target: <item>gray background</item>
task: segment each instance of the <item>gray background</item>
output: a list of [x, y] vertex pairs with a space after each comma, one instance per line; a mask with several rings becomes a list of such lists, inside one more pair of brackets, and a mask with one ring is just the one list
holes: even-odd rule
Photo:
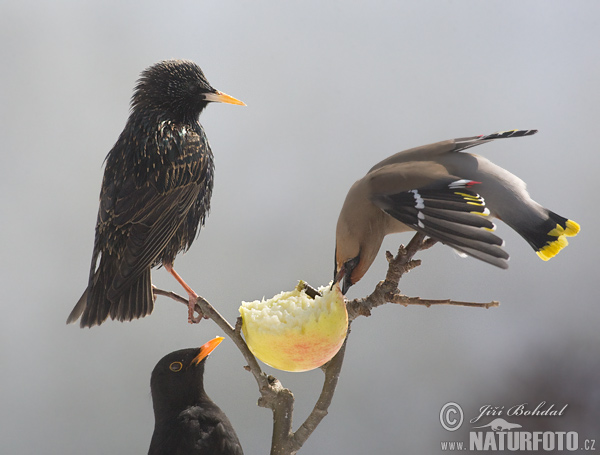
[[[598, 124], [600, 117], [600, 4], [595, 1], [340, 1], [266, 2], [200, 1], [144, 2], [63, 0], [52, 2], [1, 2], [0, 128], [2, 132], [1, 231], [3, 315], [0, 319], [0, 451], [4, 454], [146, 453], [154, 425], [148, 379], [155, 362], [172, 350], [202, 344], [220, 332], [211, 321], [189, 327], [184, 306], [160, 297], [152, 316], [130, 323], [110, 322], [88, 331], [63, 323], [86, 285], [104, 158], [126, 122], [131, 91], [141, 70], [166, 57], [196, 60], [215, 87], [246, 102], [248, 106], [210, 105], [201, 118], [215, 154], [216, 174], [212, 214], [190, 252], [178, 258], [176, 268], [196, 290], [234, 322], [240, 302], [291, 289], [299, 278], [319, 286], [332, 278], [335, 221], [348, 188], [375, 163], [399, 150], [440, 140], [516, 128], [539, 128], [537, 136], [488, 144], [476, 150], [526, 180], [534, 198], [551, 209], [580, 223], [583, 230], [567, 249], [548, 263], [541, 262], [523, 239], [502, 224], [498, 229], [512, 258], [507, 272], [470, 259], [461, 259], [441, 245], [419, 255], [425, 262], [400, 282], [405, 294], [478, 301], [501, 300], [498, 309], [384, 307], [354, 323], [340, 383], [329, 414], [301, 453], [438, 453], [441, 441], [462, 439], [441, 429], [438, 410], [449, 400], [462, 404], [468, 421], [483, 404], [511, 407], [522, 402], [571, 404], [564, 417], [517, 419], [527, 431], [542, 423], [598, 439], [600, 318], [594, 282], [597, 278]], [[257, 387], [232, 343], [226, 340], [208, 360], [206, 389], [233, 422], [247, 454], [269, 453], [271, 411], [256, 407]], [[265, 367], [296, 393], [296, 426], [307, 416], [321, 388], [322, 372], [288, 374]], [[385, 274], [383, 248], [374, 266], [348, 297], [364, 297]], [[180, 292], [177, 283], [162, 269], [152, 273], [155, 285]], [[393, 250], [410, 235], [388, 237], [383, 247]]]

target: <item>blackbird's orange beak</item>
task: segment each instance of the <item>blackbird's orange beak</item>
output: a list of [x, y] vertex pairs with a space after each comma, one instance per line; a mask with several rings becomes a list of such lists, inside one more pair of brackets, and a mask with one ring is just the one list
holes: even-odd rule
[[224, 339], [224, 337], [216, 337], [205, 344], [198, 349], [200, 349], [199, 353], [192, 361], [191, 365], [197, 365], [209, 355]]

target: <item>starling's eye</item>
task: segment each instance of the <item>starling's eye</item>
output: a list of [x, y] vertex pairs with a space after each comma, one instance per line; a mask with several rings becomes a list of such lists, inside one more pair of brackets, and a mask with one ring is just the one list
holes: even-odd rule
[[183, 366], [181, 362], [177, 361], [175, 362], [174, 362], [169, 365], [169, 369], [174, 372], [177, 372], [181, 370]]
[[201, 92], [201, 89], [197, 83], [193, 82], [189, 82], [185, 85], [187, 85], [187, 91], [192, 94], [197, 94]]

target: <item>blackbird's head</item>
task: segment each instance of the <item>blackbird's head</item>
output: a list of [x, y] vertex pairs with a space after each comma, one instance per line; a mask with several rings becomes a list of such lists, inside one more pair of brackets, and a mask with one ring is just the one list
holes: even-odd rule
[[196, 120], [202, 111], [209, 102], [219, 102], [233, 104], [244, 105], [244, 103], [213, 88], [208, 82], [200, 67], [190, 60], [166, 60], [153, 65], [143, 71], [137, 83], [131, 102], [132, 110], [155, 110], [165, 112], [177, 120]]
[[207, 356], [221, 343], [224, 337], [217, 337], [198, 348], [183, 349], [168, 354], [157, 363], [151, 375], [151, 392], [155, 410], [168, 408], [177, 409], [182, 409], [195, 403], [200, 397], [205, 395], [203, 381], [204, 368]]

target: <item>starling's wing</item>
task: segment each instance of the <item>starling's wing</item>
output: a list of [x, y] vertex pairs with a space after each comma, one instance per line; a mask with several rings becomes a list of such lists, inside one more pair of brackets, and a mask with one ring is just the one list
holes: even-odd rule
[[[112, 256], [118, 256], [107, 293], [108, 300], [114, 301], [132, 285], [144, 271], [155, 264], [184, 221], [201, 194], [206, 194], [211, 183], [212, 155], [202, 131], [187, 131], [185, 135], [173, 124], [168, 123], [161, 129], [160, 140], [154, 144], [146, 143], [144, 151], [137, 153], [146, 157], [146, 161], [133, 162], [133, 168], [119, 169], [118, 162], [108, 160], [101, 198], [99, 221], [107, 226], [107, 231], [124, 237], [120, 242], [105, 242], [106, 246], [116, 248]], [[124, 147], [131, 147], [131, 139], [124, 141]], [[114, 153], [118, 159], [124, 153]], [[132, 165], [125, 161], [125, 167]], [[109, 172], [112, 176], [107, 178]]]
[[[101, 194], [96, 237], [88, 286], [66, 321], [70, 323], [81, 317], [81, 327], [89, 327], [100, 324], [110, 315], [113, 319], [126, 320], [142, 317], [150, 313], [153, 307], [150, 272], [150, 268], [180, 225], [190, 207], [194, 204], [200, 190], [198, 184], [189, 184], [164, 194], [159, 193], [153, 186], [147, 185], [141, 188], [135, 188], [131, 179], [122, 182], [120, 186], [113, 184], [114, 179], [107, 179], [111, 183], [104, 186]], [[97, 266], [97, 259], [101, 254], [101, 260]]]
[[122, 252], [117, 270], [107, 295], [111, 300], [119, 295], [139, 277], [144, 270], [153, 265], [184, 220], [188, 212], [197, 199], [200, 191], [200, 186], [195, 183], [170, 190], [167, 194], [161, 194], [151, 185], [146, 186], [118, 199], [115, 204], [113, 222], [117, 227], [129, 225], [129, 235]]

